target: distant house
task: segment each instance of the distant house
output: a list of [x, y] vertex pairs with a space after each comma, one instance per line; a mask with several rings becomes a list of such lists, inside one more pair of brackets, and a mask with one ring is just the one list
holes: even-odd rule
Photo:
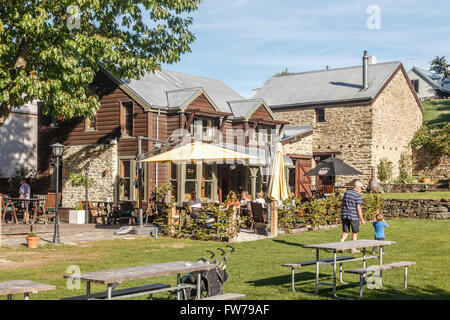
[[[138, 136], [166, 141], [180, 134], [189, 134], [197, 140], [256, 155], [257, 159], [246, 162], [238, 161], [234, 163], [180, 163], [146, 164], [144, 170], [144, 203], [150, 196], [156, 184], [171, 183], [174, 188], [170, 195], [170, 200], [179, 203], [188, 199], [192, 189], [205, 201], [224, 201], [230, 190], [237, 192], [245, 190], [254, 196], [260, 191], [266, 191], [269, 179], [269, 170], [273, 154], [272, 145], [280, 131], [284, 137], [291, 136], [297, 143], [306, 136], [284, 127], [288, 122], [278, 119], [262, 99], [245, 99], [220, 80], [213, 79], [167, 70], [158, 70], [153, 73], [147, 73], [139, 80], [118, 79], [102, 68], [90, 86], [99, 95], [101, 107], [94, 118], [78, 118], [54, 123], [47, 116], [39, 115], [39, 173], [43, 189], [52, 187], [52, 169], [50, 165], [50, 143], [59, 142], [66, 146], [63, 157], [61, 185], [63, 193], [63, 207], [71, 207], [85, 197], [82, 188], [71, 186], [71, 174], [82, 174], [85, 167], [89, 167], [89, 174], [94, 184], [90, 191], [91, 200], [102, 200], [109, 198], [119, 200], [137, 200], [138, 191], [135, 185], [136, 177], [136, 154], [138, 150]], [[305, 155], [293, 152], [292, 158], [285, 157], [285, 162], [293, 177], [292, 190], [296, 191], [296, 160], [300, 158], [307, 168], [311, 167], [312, 149], [311, 144]], [[152, 151], [158, 144], [153, 141], [143, 141], [142, 152]]]
[[0, 129], [0, 178], [7, 179], [14, 173], [16, 168], [24, 168], [37, 169], [37, 149], [38, 145], [37, 140], [38, 133], [37, 126], [37, 116], [38, 102], [34, 101], [19, 108], [13, 109]]
[[328, 192], [335, 183], [344, 184], [356, 178], [361, 179], [367, 183], [370, 179], [372, 168], [376, 167], [382, 158], [386, 158], [394, 163], [394, 174], [398, 173], [398, 161], [402, 152], [412, 153], [408, 144], [416, 131], [422, 124], [423, 108], [401, 62], [374, 63], [366, 53], [363, 58], [363, 64], [359, 66], [300, 73], [271, 77], [253, 97], [262, 98], [272, 110], [278, 119], [286, 121], [292, 126], [309, 126], [313, 128], [311, 139], [315, 164], [331, 156], [337, 156], [363, 173], [363, 176], [344, 176], [335, 178], [319, 177], [314, 183]]
[[439, 98], [448, 98], [450, 95], [450, 79], [444, 79], [444, 75], [437, 74], [431, 71], [427, 71], [418, 67], [414, 67], [408, 72], [408, 76], [420, 100], [427, 100]]

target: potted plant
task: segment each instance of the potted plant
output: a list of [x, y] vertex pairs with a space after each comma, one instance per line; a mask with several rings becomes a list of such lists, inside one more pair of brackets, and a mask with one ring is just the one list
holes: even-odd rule
[[81, 204], [77, 204], [72, 208], [74, 209], [69, 210], [69, 224], [84, 224], [85, 222], [85, 211]]
[[28, 248], [36, 248], [38, 247], [38, 243], [40, 238], [36, 233], [32, 232], [30, 232], [27, 237], [26, 236]]

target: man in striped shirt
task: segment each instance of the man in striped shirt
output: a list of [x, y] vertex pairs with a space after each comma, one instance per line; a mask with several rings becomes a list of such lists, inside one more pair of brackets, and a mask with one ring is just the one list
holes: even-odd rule
[[[341, 214], [342, 228], [343, 232], [341, 238], [341, 242], [345, 241], [351, 229], [352, 233], [352, 240], [357, 240], [357, 236], [359, 231], [359, 221], [360, 219], [362, 224], [366, 224], [362, 214], [362, 200], [361, 193], [363, 188], [363, 184], [359, 181], [356, 181], [352, 190], [348, 190], [344, 195], [342, 202], [342, 216]], [[357, 253], [360, 251], [356, 249], [352, 249], [352, 253]]]

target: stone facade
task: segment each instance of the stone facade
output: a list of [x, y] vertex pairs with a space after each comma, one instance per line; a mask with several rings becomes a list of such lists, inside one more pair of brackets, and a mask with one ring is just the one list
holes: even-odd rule
[[405, 152], [411, 156], [412, 151], [409, 144], [415, 133], [419, 129], [422, 124], [423, 118], [422, 114], [402, 72], [398, 72], [372, 105], [373, 117], [372, 136], [373, 134], [371, 166], [376, 167], [382, 158], [386, 158], [393, 163], [393, 177], [398, 176], [399, 171], [398, 166], [398, 162], [402, 153]]
[[383, 214], [386, 218], [406, 218], [429, 219], [450, 219], [450, 200], [448, 199], [437, 200], [425, 199], [385, 199], [384, 203]]
[[372, 167], [376, 167], [380, 159], [385, 157], [394, 163], [394, 175], [398, 174], [398, 161], [402, 152], [412, 153], [408, 145], [414, 134], [422, 123], [422, 114], [402, 72], [398, 71], [374, 102], [370, 105], [355, 105], [331, 106], [325, 108], [325, 122], [317, 122], [314, 108], [283, 111], [273, 110], [278, 119], [290, 122], [291, 125], [313, 125], [313, 153], [325, 153], [340, 152], [338, 157], [351, 166], [362, 172], [363, 176], [336, 176], [336, 183], [345, 184], [355, 179], [361, 179], [366, 185], [370, 180]]
[[291, 143], [285, 144], [283, 147], [283, 151], [288, 154], [305, 155], [312, 156], [313, 152], [313, 135], [309, 135], [300, 139], [301, 140]]
[[428, 176], [429, 178], [441, 180], [450, 180], [450, 156], [439, 156], [435, 155], [424, 149], [418, 150], [413, 149], [413, 170], [415, 175], [419, 177], [422, 176]]
[[114, 201], [115, 193], [115, 183], [118, 172], [118, 166], [117, 162], [118, 154], [117, 145], [81, 145], [66, 147], [63, 154], [62, 199], [62, 207], [71, 208], [85, 199], [85, 186], [72, 186], [71, 174], [80, 174], [84, 175], [84, 169], [87, 165], [89, 169], [89, 180], [92, 180], [93, 184], [89, 189], [89, 201], [95, 201], [106, 200], [107, 197]]

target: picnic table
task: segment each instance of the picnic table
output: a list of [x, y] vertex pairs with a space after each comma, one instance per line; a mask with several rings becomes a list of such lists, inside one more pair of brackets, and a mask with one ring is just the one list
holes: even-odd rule
[[45, 291], [56, 290], [55, 286], [41, 283], [27, 280], [10, 280], [6, 281], [0, 282], [0, 295], [7, 295], [7, 300], [12, 300], [12, 294], [20, 293], [24, 293], [24, 299], [29, 301], [29, 293], [36, 293], [40, 291]]
[[[188, 288], [196, 288], [197, 299], [200, 299], [201, 287], [201, 272], [198, 275], [196, 285], [181, 283], [181, 274], [198, 271], [204, 271], [216, 268], [216, 264], [209, 264], [197, 262], [183, 261], [169, 262], [117, 269], [98, 271], [72, 275], [65, 275], [64, 278], [69, 278], [86, 282], [86, 295], [81, 298], [86, 300], [95, 299], [104, 299], [109, 300], [118, 299], [142, 295], [146, 295], [166, 291], [176, 291], [178, 300], [181, 299], [181, 290]], [[139, 287], [121, 290], [113, 290], [122, 282], [162, 276], [172, 275], [177, 273], [177, 284], [174, 288], [169, 285], [162, 285]], [[106, 294], [102, 295], [95, 294], [91, 294], [90, 289], [91, 283], [98, 283], [107, 285], [107, 289]]]
[[[339, 298], [336, 293], [337, 288], [336, 283], [337, 264], [362, 260], [363, 269], [366, 269], [366, 259], [378, 259], [380, 267], [382, 265], [383, 251], [383, 246], [394, 244], [394, 241], [364, 240], [354, 240], [350, 241], [327, 243], [307, 245], [301, 245], [305, 248], [311, 248], [316, 250], [316, 257], [315, 261], [316, 267], [315, 293], [317, 294], [319, 289], [319, 285], [333, 286], [333, 293], [334, 297]], [[333, 283], [329, 283], [319, 282], [319, 265], [331, 265], [333, 268]], [[337, 252], [342, 252], [352, 249], [362, 249], [363, 258], [356, 258], [339, 260], [337, 256]], [[333, 253], [333, 257], [328, 259], [320, 259], [319, 256], [320, 249], [327, 252], [332, 251]], [[379, 256], [374, 255], [366, 256], [366, 248], [372, 248], [375, 247], [379, 247]], [[381, 271], [380, 273], [380, 284], [381, 282]]]

